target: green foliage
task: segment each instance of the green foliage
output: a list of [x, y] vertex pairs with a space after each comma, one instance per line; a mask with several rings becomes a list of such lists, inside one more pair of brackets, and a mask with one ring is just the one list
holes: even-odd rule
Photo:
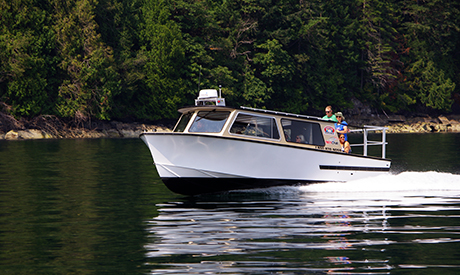
[[422, 103], [434, 109], [445, 110], [449, 110], [453, 102], [451, 95], [455, 89], [456, 84], [452, 82], [450, 78], [446, 78], [444, 71], [436, 68], [434, 61], [429, 61], [426, 63], [422, 61], [414, 63], [413, 70], [420, 72], [415, 75], [420, 75], [420, 77], [415, 79], [414, 85], [419, 91], [418, 95]]
[[0, 0], [0, 80], [1, 85], [0, 95], [1, 99], [13, 107], [11, 112], [17, 116], [33, 116], [42, 113], [52, 112], [54, 89], [53, 84], [55, 60], [52, 50], [54, 43], [53, 33], [48, 26], [49, 18], [47, 11], [40, 9], [40, 1], [11, 1]]
[[223, 87], [223, 94], [231, 105], [243, 105], [302, 113], [310, 108], [321, 110], [328, 104], [339, 110], [351, 107], [351, 99], [355, 98], [372, 106], [393, 112], [412, 110], [420, 106], [442, 111], [450, 111], [453, 95], [459, 94], [460, 68], [460, 55], [457, 50], [460, 45], [460, 4], [454, 0], [334, 0], [330, 1], [258, 0], [203, 1], [189, 0], [0, 0], [0, 100], [11, 107], [11, 112], [17, 116], [33, 116], [41, 114], [53, 114], [78, 120], [123, 118], [148, 119], [175, 118], [179, 106], [192, 104], [199, 89]]
[[90, 117], [95, 117], [99, 119], [109, 119], [113, 94], [118, 92], [117, 78], [118, 76], [114, 67], [113, 53], [111, 48], [105, 45], [97, 31], [98, 26], [95, 20], [95, 2], [91, 0], [82, 0], [65, 2], [56, 0], [57, 11], [55, 16], [56, 20], [54, 27], [57, 37], [58, 49], [61, 61], [59, 66], [64, 75], [62, 83], [59, 88], [59, 99], [56, 108], [57, 112], [60, 116], [86, 120]]
[[[142, 97], [146, 99], [145, 104], [141, 110], [146, 118], [157, 119], [175, 117], [178, 105], [182, 102], [183, 88], [183, 80], [180, 78], [182, 71], [181, 67], [184, 62], [184, 47], [181, 34], [178, 25], [169, 19], [170, 15], [170, 11], [162, 0], [147, 0], [143, 6], [143, 15], [144, 25], [141, 33], [142, 43], [141, 51], [145, 54], [147, 60], [144, 66], [145, 81], [147, 90], [143, 91]], [[151, 114], [147, 114], [150, 110]]]
[[460, 13], [459, 9], [460, 5], [457, 1], [445, 0], [447, 1], [436, 0], [434, 1], [402, 1], [404, 5], [402, 9], [402, 13], [404, 20], [401, 24], [401, 32], [405, 34], [404, 47], [404, 54], [402, 59], [405, 63], [405, 80], [401, 83], [404, 90], [411, 94], [411, 97], [419, 99], [421, 104], [434, 109], [449, 111], [453, 102], [452, 96], [456, 91], [457, 86], [453, 79], [458, 79], [458, 65], [452, 61], [458, 56], [456, 48], [460, 41], [459, 33], [460, 29]]

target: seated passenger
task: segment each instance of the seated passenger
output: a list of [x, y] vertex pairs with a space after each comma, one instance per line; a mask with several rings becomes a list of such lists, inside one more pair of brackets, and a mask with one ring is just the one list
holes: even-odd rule
[[200, 120], [202, 119], [197, 119], [190, 128], [189, 132], [209, 132], [209, 130], [203, 121]]
[[290, 138], [290, 135], [289, 134], [285, 132], [284, 134], [285, 136], [285, 140], [289, 142], [290, 140], [291, 142]]
[[349, 142], [345, 140], [345, 136], [344, 134], [340, 134], [339, 137], [339, 141], [341, 146], [341, 150], [346, 153], [350, 153], [351, 151], [351, 147]]
[[299, 143], [305, 143], [305, 140], [303, 135], [297, 135], [296, 138], [296, 142]]

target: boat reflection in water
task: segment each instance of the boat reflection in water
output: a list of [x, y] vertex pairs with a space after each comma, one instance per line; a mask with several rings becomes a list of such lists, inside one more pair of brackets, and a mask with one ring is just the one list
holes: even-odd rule
[[[201, 273], [207, 270], [211, 272], [256, 274], [262, 269], [268, 272], [313, 271], [325, 272], [350, 270], [364, 265], [371, 270], [390, 269], [387, 258], [361, 259], [355, 256], [357, 251], [364, 249], [379, 251], [392, 242], [384, 238], [375, 237], [371, 239], [360, 237], [364, 234], [380, 233], [386, 231], [389, 225], [385, 205], [365, 206], [343, 203], [342, 207], [337, 205], [337, 201], [316, 200], [313, 194], [300, 191], [303, 187], [275, 187], [263, 190], [259, 189], [213, 197], [214, 201], [208, 201], [209, 197], [197, 198], [192, 201], [177, 202], [158, 205], [159, 215], [148, 222], [148, 230], [151, 242], [146, 245], [147, 256], [152, 262], [165, 263], [153, 274], [180, 272]], [[303, 259], [301, 263], [297, 262], [299, 258]], [[291, 262], [290, 257], [297, 259]]]
[[[316, 117], [243, 107], [233, 108], [225, 106], [225, 101], [216, 90], [201, 90], [195, 106], [179, 109], [182, 114], [172, 133], [143, 133], [140, 137], [147, 145], [151, 153], [158, 172], [162, 180], [170, 190], [179, 194], [192, 195], [239, 189], [246, 189], [275, 186], [337, 181], [341, 182], [360, 179], [389, 173], [391, 161], [385, 158], [385, 127], [367, 127], [353, 130], [363, 132], [363, 144], [353, 144], [363, 146], [363, 154], [347, 154], [342, 151], [333, 121], [326, 121]], [[378, 145], [382, 147], [382, 155], [377, 157], [367, 155], [367, 145]], [[379, 131], [383, 138], [379, 141], [369, 141], [366, 134], [370, 131]], [[294, 139], [298, 136], [302, 137], [299, 143]]]
[[397, 175], [389, 175], [343, 183], [326, 183], [301, 186], [288, 186], [230, 192], [218, 195], [203, 195], [157, 205], [159, 215], [147, 221], [148, 242], [145, 246], [148, 262], [153, 266], [151, 274], [203, 274], [207, 272], [214, 274], [261, 274], [274, 273], [299, 274], [311, 272], [343, 274], [349, 272], [379, 274], [395, 270], [417, 270], [431, 268], [429, 273], [457, 272], [460, 268], [456, 251], [459, 241], [456, 223], [460, 201], [458, 181], [460, 176], [433, 172], [422, 173], [405, 172]]

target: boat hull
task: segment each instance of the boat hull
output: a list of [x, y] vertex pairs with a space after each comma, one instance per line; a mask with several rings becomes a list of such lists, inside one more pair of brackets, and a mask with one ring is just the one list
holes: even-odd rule
[[257, 188], [291, 184], [299, 184], [315, 182], [344, 181], [354, 180], [389, 173], [391, 162], [385, 159], [361, 156], [312, 148], [302, 147], [236, 138], [222, 137], [199, 134], [165, 133], [143, 133], [141, 138], [149, 148], [159, 175], [167, 187], [172, 191], [180, 194], [191, 195], [224, 191], [228, 190]]
[[[245, 178], [179, 178], [162, 178], [162, 180], [167, 187], [173, 192], [185, 195], [196, 195], [201, 194], [223, 192], [233, 190], [261, 188], [266, 188], [275, 186], [298, 185], [313, 183], [309, 181], [304, 181], [284, 179], [267, 179]], [[314, 183], [318, 183], [316, 180]]]

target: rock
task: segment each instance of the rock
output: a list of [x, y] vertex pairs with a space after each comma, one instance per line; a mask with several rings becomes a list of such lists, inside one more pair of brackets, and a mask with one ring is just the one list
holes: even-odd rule
[[141, 130], [131, 130], [121, 129], [120, 132], [121, 136], [125, 138], [138, 138], [139, 136], [143, 131]]
[[43, 134], [41, 130], [31, 129], [27, 130], [24, 130], [18, 131], [18, 139], [42, 139], [44, 138]]
[[107, 135], [101, 132], [93, 131], [89, 131], [91, 132], [86, 132], [84, 136], [84, 138], [90, 138], [94, 139], [99, 138], [106, 138], [107, 136]]
[[8, 140], [14, 140], [18, 139], [18, 132], [17, 132], [13, 130], [10, 131], [5, 134], [5, 139]]
[[105, 132], [108, 138], [120, 138], [121, 136], [118, 130], [114, 129], [110, 129], [106, 131]]
[[451, 127], [451, 131], [454, 132], [460, 132], [460, 124], [452, 124]]
[[447, 118], [444, 116], [439, 116], [438, 119], [440, 122], [441, 123], [446, 125], [451, 124], [451, 123], [448, 118]]
[[436, 125], [437, 132], [447, 132], [448, 128], [448, 127], [447, 125], [439, 124], [440, 125]]
[[42, 131], [43, 137], [45, 139], [47, 139], [58, 138], [56, 137], [51, 134], [47, 132]]

